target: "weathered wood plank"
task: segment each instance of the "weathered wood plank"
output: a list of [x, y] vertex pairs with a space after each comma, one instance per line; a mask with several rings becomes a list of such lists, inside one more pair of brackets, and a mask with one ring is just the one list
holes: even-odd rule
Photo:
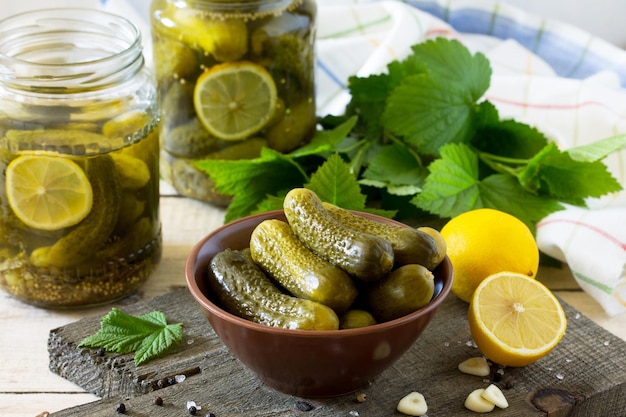
[[[392, 416], [399, 398], [412, 391], [419, 391], [425, 395], [431, 415], [476, 416], [463, 407], [464, 398], [474, 389], [484, 387], [494, 381], [501, 386], [510, 404], [509, 409], [493, 412], [501, 416], [583, 416], [626, 415], [626, 342], [603, 329], [564, 303], [568, 319], [568, 330], [561, 343], [547, 357], [525, 368], [508, 368], [485, 379], [460, 373], [456, 368], [463, 359], [481, 354], [472, 342], [466, 318], [467, 305], [452, 295], [442, 306], [433, 321], [413, 347], [372, 385], [363, 391], [367, 396], [367, 402], [358, 403], [353, 394], [329, 399], [303, 399], [279, 393], [263, 385], [231, 355], [217, 338], [185, 288], [123, 309], [129, 313], [142, 314], [155, 309], [165, 312], [171, 322], [180, 321], [184, 322], [185, 340], [177, 353], [136, 368], [129, 355], [107, 355], [103, 358], [95, 355], [94, 351], [75, 349], [81, 339], [99, 328], [98, 318], [87, 318], [50, 332], [50, 369], [105, 399], [51, 414], [56, 417], [85, 416], [111, 416], [117, 402], [124, 402], [129, 416], [166, 416], [183, 415], [187, 401], [193, 400], [202, 407], [202, 415], [209, 410], [220, 417], [248, 415], [257, 416], [291, 416], [305, 414], [297, 409], [298, 401], [305, 401], [315, 407], [305, 415], [325, 417], [346, 415], [355, 410], [362, 416]], [[187, 372], [191, 373], [184, 381], [158, 389], [158, 380]], [[155, 395], [163, 397], [165, 405], [159, 408], [152, 403]]]
[[76, 348], [77, 344], [85, 337], [98, 331], [100, 327], [99, 317], [90, 317], [51, 331], [48, 339], [49, 365], [51, 371], [75, 383], [90, 392], [102, 397], [117, 395], [134, 396], [152, 391], [159, 380], [185, 373], [197, 373], [199, 364], [214, 356], [222, 357], [228, 354], [227, 350], [216, 337], [206, 319], [189, 294], [186, 288], [182, 288], [151, 300], [120, 308], [130, 314], [142, 314], [154, 310], [166, 312], [168, 319], [171, 323], [184, 322], [184, 339], [179, 352], [170, 356], [152, 361], [138, 368], [134, 364], [132, 354], [127, 355], [107, 354], [102, 357], [97, 355], [94, 350]]

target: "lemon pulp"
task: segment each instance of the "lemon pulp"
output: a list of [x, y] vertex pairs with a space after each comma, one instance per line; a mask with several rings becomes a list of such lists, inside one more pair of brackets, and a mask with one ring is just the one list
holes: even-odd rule
[[272, 116], [276, 105], [277, 95], [276, 86], [270, 74], [263, 66], [250, 62], [242, 61], [217, 65], [208, 70], [198, 78], [194, 92], [194, 106], [199, 119], [207, 130], [216, 137], [225, 140], [242, 140], [259, 131], [265, 126]]
[[561, 305], [548, 288], [538, 281], [522, 274], [510, 272], [502, 272], [490, 276], [479, 285], [473, 295], [469, 308], [468, 319], [472, 336], [478, 347], [487, 358], [501, 365], [518, 367], [529, 365], [549, 353], [560, 341], [566, 331], [566, 317]]
[[6, 188], [8, 203], [18, 219], [28, 226], [42, 230], [56, 230], [75, 225], [85, 218], [91, 210], [93, 199], [93, 195], [91, 185], [86, 175], [79, 165], [69, 159], [42, 155], [22, 155], [10, 162], [6, 171]]

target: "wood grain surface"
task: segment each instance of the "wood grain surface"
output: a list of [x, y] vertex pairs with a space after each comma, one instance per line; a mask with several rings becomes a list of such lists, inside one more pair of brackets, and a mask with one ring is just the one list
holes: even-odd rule
[[[420, 391], [427, 400], [430, 416], [476, 416], [464, 407], [464, 399], [473, 390], [495, 383], [501, 387], [510, 404], [508, 409], [494, 411], [499, 416], [626, 416], [626, 342], [596, 325], [564, 302], [568, 323], [568, 330], [561, 343], [546, 357], [528, 367], [499, 369], [494, 366], [492, 375], [484, 378], [463, 374], [456, 369], [459, 362], [481, 354], [472, 342], [466, 318], [468, 305], [451, 294], [424, 333], [407, 353], [363, 391], [368, 399], [363, 403], [356, 402], [356, 393], [329, 399], [304, 399], [283, 394], [265, 386], [233, 356], [218, 339], [199, 308], [186, 289], [180, 289], [151, 300], [127, 306], [124, 310], [132, 314], [144, 314], [155, 309], [163, 311], [171, 322], [184, 322], [185, 339], [176, 352], [136, 368], [131, 355], [106, 354], [103, 358], [92, 349], [76, 349], [78, 342], [99, 328], [98, 317], [86, 318], [51, 331], [49, 341], [50, 369], [104, 399], [55, 413], [51, 416], [111, 416], [116, 404], [124, 402], [129, 416], [172, 416], [184, 414], [187, 401], [195, 401], [202, 409], [201, 415], [209, 411], [220, 417], [239, 416], [291, 416], [305, 414], [297, 408], [302, 401], [314, 407], [306, 416], [348, 416], [351, 411], [357, 411], [359, 416], [386, 416], [401, 415], [394, 410], [400, 398], [412, 391]], [[164, 406], [153, 405], [153, 398], [158, 395], [164, 400]], [[176, 375], [187, 375], [182, 382], [174, 383]]]

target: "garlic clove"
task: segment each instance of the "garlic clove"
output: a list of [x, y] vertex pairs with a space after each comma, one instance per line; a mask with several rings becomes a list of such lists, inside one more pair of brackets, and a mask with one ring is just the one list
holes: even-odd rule
[[503, 393], [495, 384], [490, 384], [484, 391], [481, 395], [484, 399], [492, 403], [499, 408], [503, 409], [509, 406], [508, 402]]
[[487, 361], [484, 357], [472, 357], [462, 362], [458, 365], [458, 369], [462, 372], [468, 374], [478, 376], [488, 376], [490, 373], [490, 367]]
[[426, 401], [424, 397], [421, 393], [417, 392], [411, 392], [400, 400], [397, 406], [397, 411], [403, 414], [410, 416], [420, 416], [425, 415], [428, 409]]
[[486, 390], [481, 388], [473, 391], [468, 395], [464, 403], [465, 407], [471, 411], [479, 413], [486, 413], [492, 411], [495, 407], [494, 403], [488, 401], [482, 397], [482, 393]]

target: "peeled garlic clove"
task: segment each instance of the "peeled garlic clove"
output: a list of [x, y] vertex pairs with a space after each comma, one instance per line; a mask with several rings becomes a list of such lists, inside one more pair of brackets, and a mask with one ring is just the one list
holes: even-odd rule
[[458, 369], [462, 372], [468, 374], [478, 376], [488, 376], [490, 373], [490, 369], [489, 365], [487, 361], [484, 357], [474, 357], [466, 360], [462, 362], [458, 365]]
[[484, 391], [481, 395], [484, 399], [494, 404], [499, 408], [507, 408], [509, 404], [502, 391], [495, 385], [491, 383]]
[[491, 412], [495, 407], [494, 403], [488, 401], [482, 397], [482, 393], [486, 390], [481, 388], [473, 391], [468, 395], [464, 403], [465, 407], [471, 411], [479, 413], [484, 413]]
[[411, 392], [400, 400], [397, 406], [397, 411], [403, 414], [410, 416], [420, 416], [425, 415], [428, 409], [427, 404], [424, 397], [421, 393], [417, 392]]

